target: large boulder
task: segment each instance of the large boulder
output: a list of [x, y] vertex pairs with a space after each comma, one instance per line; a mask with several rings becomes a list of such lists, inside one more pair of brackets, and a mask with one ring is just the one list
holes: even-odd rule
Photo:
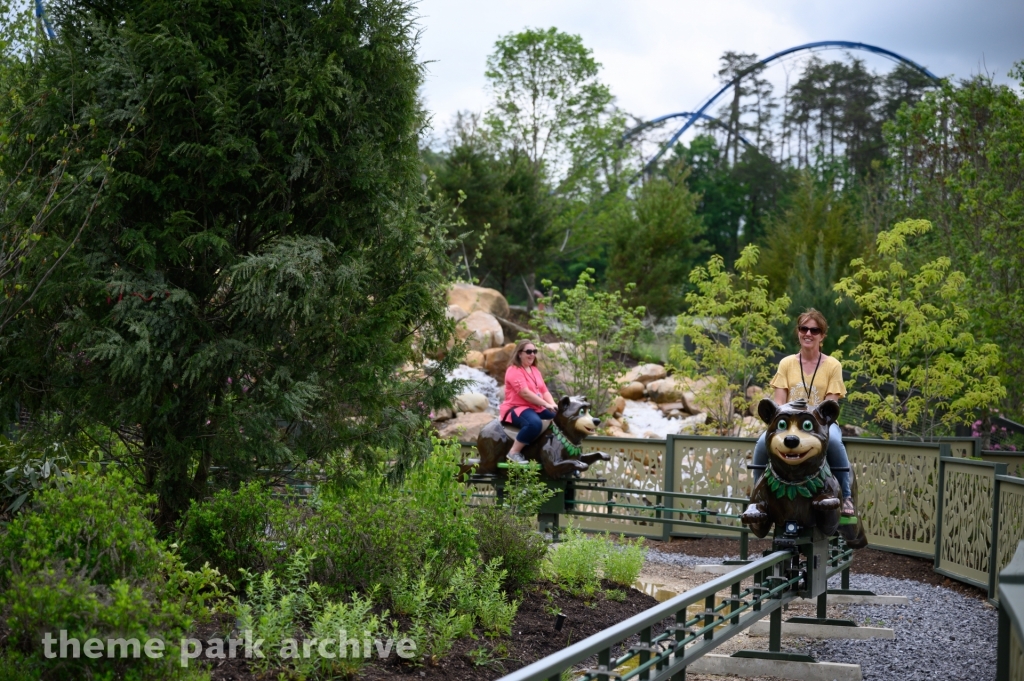
[[457, 305], [449, 304], [446, 312], [446, 316], [458, 322], [467, 317], [469, 312]]
[[510, 309], [507, 300], [499, 291], [492, 289], [464, 283], [455, 283], [449, 291], [448, 296], [448, 304], [457, 306], [469, 314], [478, 311], [486, 312], [497, 317], [508, 318], [510, 314]]
[[619, 393], [622, 398], [629, 400], [639, 400], [643, 398], [645, 390], [644, 384], [638, 381], [634, 381], [620, 388]]
[[483, 352], [483, 370], [498, 381], [499, 384], [503, 384], [505, 373], [512, 359], [516, 343], [508, 343], [503, 346], [489, 349]]
[[480, 369], [484, 369], [484, 355], [481, 351], [472, 350], [467, 352], [465, 360], [465, 364], [471, 368]]
[[616, 396], [609, 408], [609, 413], [614, 417], [621, 415], [624, 411], [626, 404], [625, 398], [621, 396]]
[[627, 384], [636, 381], [641, 383], [646, 386], [652, 382], [666, 378], [667, 372], [664, 366], [651, 363], [636, 366], [632, 368], [619, 378], [619, 382]]
[[647, 383], [647, 389], [648, 397], [653, 401], [657, 403], [683, 402], [683, 394], [689, 389], [690, 381], [685, 378], [673, 376]]
[[481, 413], [487, 411], [489, 404], [487, 396], [479, 393], [463, 393], [456, 397], [454, 403], [455, 411], [465, 413]]
[[456, 438], [461, 442], [476, 442], [482, 428], [497, 418], [493, 414], [482, 413], [460, 413], [453, 419], [446, 421], [439, 429], [439, 436], [444, 439], [451, 438]]
[[457, 335], [462, 340], [468, 340], [468, 346], [470, 350], [484, 351], [491, 348], [502, 346], [504, 342], [503, 330], [497, 319], [490, 313], [478, 310], [470, 314], [457, 325]]

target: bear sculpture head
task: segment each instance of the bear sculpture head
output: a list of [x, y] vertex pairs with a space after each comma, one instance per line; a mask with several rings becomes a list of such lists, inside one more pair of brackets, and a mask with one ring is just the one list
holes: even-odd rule
[[576, 442], [595, 433], [600, 421], [591, 414], [591, 404], [583, 396], [564, 396], [559, 400], [557, 414], [555, 418], [556, 423], [572, 441]]
[[758, 414], [767, 425], [766, 442], [773, 471], [780, 478], [792, 480], [801, 479], [813, 474], [824, 464], [829, 434], [829, 426], [838, 419], [839, 407], [835, 401], [827, 400], [810, 409], [803, 398], [778, 406], [772, 399], [764, 398], [758, 404]]

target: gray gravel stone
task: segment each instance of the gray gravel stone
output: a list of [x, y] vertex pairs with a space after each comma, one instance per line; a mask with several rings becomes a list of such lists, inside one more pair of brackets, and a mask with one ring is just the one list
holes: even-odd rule
[[[812, 642], [807, 648], [818, 660], [860, 664], [865, 681], [905, 680], [988, 681], [995, 678], [998, 611], [983, 601], [968, 597], [946, 588], [913, 581], [866, 574], [851, 574], [851, 588], [871, 590], [879, 594], [907, 596], [911, 603], [906, 606], [847, 605], [850, 618], [860, 624], [893, 628], [896, 640], [873, 639], [861, 641], [832, 640]], [[830, 580], [830, 586], [839, 587], [838, 576]]]
[[[893, 628], [895, 640], [804, 640], [799, 651], [811, 653], [817, 660], [861, 665], [864, 681], [990, 681], [995, 679], [996, 647], [998, 617], [996, 609], [984, 601], [968, 597], [949, 589], [913, 581], [873, 575], [852, 573], [850, 588], [870, 590], [879, 595], [905, 595], [911, 603], [906, 606], [846, 605], [848, 616], [860, 625]], [[651, 549], [646, 559], [653, 563], [691, 567], [695, 565], [721, 562], [721, 559], [666, 553]], [[829, 581], [830, 588], [839, 588], [839, 575]]]

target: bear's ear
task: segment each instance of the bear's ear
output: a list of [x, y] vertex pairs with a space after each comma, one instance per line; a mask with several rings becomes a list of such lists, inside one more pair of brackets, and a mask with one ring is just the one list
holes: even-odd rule
[[763, 398], [758, 405], [758, 414], [759, 416], [765, 424], [771, 424], [774, 420], [775, 416], [778, 411], [778, 407], [772, 399], [768, 398]]
[[815, 408], [820, 420], [828, 426], [836, 422], [839, 414], [840, 408], [838, 404], [835, 400], [826, 399]]
[[571, 403], [571, 397], [567, 395], [561, 398], [558, 403], [558, 413], [564, 413]]

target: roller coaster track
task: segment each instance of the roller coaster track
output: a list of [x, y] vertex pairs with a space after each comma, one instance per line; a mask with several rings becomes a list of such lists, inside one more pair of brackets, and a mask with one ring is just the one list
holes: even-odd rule
[[[937, 84], [942, 80], [925, 67], [910, 59], [890, 50], [865, 43], [836, 40], [827, 40], [803, 44], [777, 52], [751, 65], [743, 70], [691, 112], [670, 114], [656, 118], [635, 127], [625, 133], [622, 139], [624, 143], [647, 128], [672, 118], [688, 117], [683, 124], [659, 149], [653, 158], [645, 164], [644, 173], [649, 172], [660, 159], [696, 121], [702, 118], [718, 121], [705, 113], [721, 96], [732, 88], [738, 86], [742, 79], [781, 58], [798, 52], [831, 49], [842, 49], [867, 51], [909, 66], [923, 74]], [[750, 145], [749, 141], [742, 140], [745, 144]]]

